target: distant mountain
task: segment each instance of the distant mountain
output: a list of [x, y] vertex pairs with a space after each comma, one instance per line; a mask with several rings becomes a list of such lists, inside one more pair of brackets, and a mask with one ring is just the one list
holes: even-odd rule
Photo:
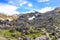
[[0, 14], [0, 20], [4, 21], [7, 20], [12, 21], [17, 19], [19, 17], [16, 15], [9, 16], [2, 14]]

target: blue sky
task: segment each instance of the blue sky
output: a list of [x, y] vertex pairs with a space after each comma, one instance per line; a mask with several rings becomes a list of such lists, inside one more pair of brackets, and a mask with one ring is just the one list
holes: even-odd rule
[[50, 11], [57, 7], [60, 7], [60, 0], [0, 0], [0, 13], [3, 13], [9, 15], [17, 14], [24, 13], [32, 12], [37, 11], [43, 13], [47, 11]]

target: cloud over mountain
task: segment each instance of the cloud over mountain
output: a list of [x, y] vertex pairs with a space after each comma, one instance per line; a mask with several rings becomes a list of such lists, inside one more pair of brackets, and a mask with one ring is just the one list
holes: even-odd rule
[[3, 13], [7, 15], [19, 14], [19, 12], [15, 10], [18, 8], [15, 6], [4, 4], [0, 4], [0, 13]]
[[42, 13], [46, 13], [45, 12], [54, 10], [54, 8], [50, 7], [45, 7], [39, 10], [38, 11]]

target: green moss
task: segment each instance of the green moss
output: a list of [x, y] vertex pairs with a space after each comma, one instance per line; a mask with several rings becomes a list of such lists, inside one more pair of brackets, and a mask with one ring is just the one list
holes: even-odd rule
[[32, 38], [37, 37], [42, 35], [42, 32], [37, 32], [39, 33], [32, 33], [31, 35], [31, 33], [26, 36], [28, 36]]

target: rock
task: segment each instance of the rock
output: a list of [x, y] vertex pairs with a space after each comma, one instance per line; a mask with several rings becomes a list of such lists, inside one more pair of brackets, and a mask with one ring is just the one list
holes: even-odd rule
[[60, 32], [58, 35], [58, 38], [60, 38]]
[[8, 40], [6, 38], [2, 37], [0, 37], [0, 40]]
[[41, 36], [34, 39], [35, 40], [50, 40], [49, 37], [43, 35]]
[[60, 40], [60, 38], [56, 39], [59, 40]]
[[11, 36], [14, 37], [16, 36], [16, 33], [12, 33]]
[[22, 39], [24, 40], [32, 40], [27, 36]]
[[54, 26], [48, 25], [46, 26], [46, 30], [50, 33], [54, 31], [55, 30]]
[[60, 28], [59, 27], [56, 29], [55, 30], [57, 33], [60, 32]]
[[22, 40], [21, 36], [20, 38], [19, 36], [18, 40]]
[[13, 33], [15, 30], [15, 28], [12, 28], [8, 31], [11, 32]]
[[49, 34], [55, 36], [56, 34], [57, 33], [53, 32]]

